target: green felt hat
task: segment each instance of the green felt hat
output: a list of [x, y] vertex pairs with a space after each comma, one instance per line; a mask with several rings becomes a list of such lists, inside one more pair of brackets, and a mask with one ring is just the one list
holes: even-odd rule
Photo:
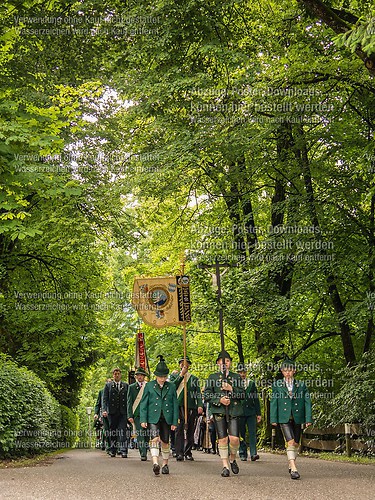
[[216, 364], [217, 363], [219, 359], [223, 359], [228, 358], [231, 362], [232, 360], [232, 358], [226, 350], [222, 350], [218, 355], [216, 360]]
[[141, 375], [148, 376], [148, 373], [141, 367], [140, 367], [136, 369], [135, 374], [136, 375]]
[[192, 363], [188, 356], [185, 357], [187, 358], [182, 357], [179, 359], [178, 364], [179, 364], [186, 359], [187, 362], [190, 366]]
[[169, 372], [169, 370], [162, 355], [160, 355], [156, 356], [160, 359], [159, 362], [156, 367], [154, 373], [154, 375], [162, 377], [163, 376], [167, 376]]
[[295, 369], [296, 368], [296, 364], [295, 361], [289, 358], [286, 358], [281, 362], [280, 369], [291, 368]]

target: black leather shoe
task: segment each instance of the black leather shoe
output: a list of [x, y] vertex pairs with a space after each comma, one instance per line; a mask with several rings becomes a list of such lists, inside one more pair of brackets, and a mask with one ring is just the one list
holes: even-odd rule
[[165, 464], [162, 468], [162, 474], [169, 474], [169, 468], [167, 464]]
[[239, 472], [239, 468], [235, 459], [230, 465], [231, 465], [231, 469], [233, 473], [234, 474], [238, 474]]
[[141, 461], [147, 461], [147, 456], [142, 456], [141, 459]]
[[153, 465], [153, 471], [155, 475], [159, 475], [160, 473], [160, 465], [156, 463], [154, 464]]
[[258, 458], [260, 458], [258, 454], [254, 455], [251, 456], [251, 461], [255, 461], [260, 459]]
[[112, 458], [116, 457], [116, 453], [110, 453], [110, 457]]
[[228, 468], [224, 467], [221, 473], [221, 476], [224, 477], [228, 477], [230, 476], [230, 472]]
[[185, 460], [192, 461], [194, 461], [194, 459], [192, 455], [186, 455], [185, 458]]
[[240, 460], [243, 461], [247, 461], [247, 458], [245, 457], [240, 457]]
[[121, 453], [121, 457], [124, 458], [128, 458], [128, 454], [126, 453]]
[[184, 460], [184, 456], [182, 455], [177, 455], [176, 458], [177, 461], [183, 461]]
[[300, 473], [299, 475], [298, 471], [291, 471], [290, 475], [291, 477], [291, 479], [299, 479], [300, 477]]

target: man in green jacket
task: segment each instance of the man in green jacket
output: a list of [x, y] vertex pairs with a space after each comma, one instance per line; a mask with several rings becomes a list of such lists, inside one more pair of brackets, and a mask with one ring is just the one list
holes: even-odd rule
[[[190, 373], [189, 370], [191, 363], [190, 359], [186, 356], [186, 362], [184, 357], [179, 359], [180, 373], [175, 375], [171, 375], [170, 380], [176, 387], [177, 395], [179, 406], [179, 421], [175, 435], [175, 449], [177, 461], [190, 460], [194, 460], [192, 454], [192, 449], [194, 442], [194, 432], [197, 415], [203, 413], [202, 395], [198, 378]], [[187, 406], [188, 410], [187, 415], [186, 445], [184, 437], [185, 418], [184, 395], [184, 380], [185, 374], [187, 379]]]
[[130, 385], [128, 389], [127, 410], [128, 420], [135, 428], [138, 447], [142, 461], [147, 461], [147, 456], [148, 440], [147, 431], [141, 427], [140, 418], [140, 404], [146, 384], [145, 377], [148, 376], [147, 372], [142, 368], [136, 368], [135, 374], [136, 382]]
[[306, 384], [293, 378], [296, 371], [294, 361], [289, 359], [285, 359], [280, 366], [283, 378], [275, 381], [272, 387], [272, 392], [270, 406], [270, 421], [273, 426], [279, 424], [286, 443], [287, 455], [289, 463], [289, 472], [292, 479], [299, 479], [300, 475], [297, 470], [295, 462], [301, 435], [301, 425], [306, 423], [306, 427], [310, 426], [312, 422], [311, 400]]
[[249, 437], [249, 444], [251, 461], [259, 460], [259, 456], [257, 453], [256, 440], [257, 423], [261, 423], [261, 415], [260, 404], [257, 389], [254, 381], [247, 379], [247, 366], [243, 363], [239, 363], [237, 366], [237, 370], [244, 383], [245, 394], [245, 398], [242, 405], [243, 409], [243, 416], [239, 417], [240, 421], [240, 434], [241, 438], [239, 453], [241, 461], [247, 461], [247, 455], [246, 428], [248, 429]]
[[147, 383], [142, 398], [140, 405], [140, 419], [142, 428], [148, 430], [150, 441], [150, 448], [153, 464], [153, 471], [155, 475], [160, 475], [160, 465], [158, 464], [159, 450], [159, 440], [161, 444], [161, 451], [163, 460], [162, 469], [162, 474], [169, 474], [168, 460], [170, 451], [169, 443], [170, 431], [176, 429], [178, 421], [178, 404], [176, 390], [174, 384], [167, 381], [169, 370], [164, 360], [163, 356], [158, 356], [160, 360], [154, 372], [156, 379]]
[[[209, 403], [210, 411], [212, 413], [217, 433], [219, 453], [222, 460], [223, 467], [221, 475], [226, 478], [230, 475], [229, 466], [229, 462], [233, 474], [239, 474], [239, 468], [236, 462], [236, 455], [239, 448], [239, 418], [243, 413], [242, 404], [245, 394], [241, 377], [236, 373], [230, 371], [232, 357], [224, 350], [219, 353], [216, 361], [219, 371], [213, 374], [208, 377], [204, 392], [204, 398], [205, 402]], [[229, 444], [230, 458], [228, 450], [228, 436], [229, 438]]]

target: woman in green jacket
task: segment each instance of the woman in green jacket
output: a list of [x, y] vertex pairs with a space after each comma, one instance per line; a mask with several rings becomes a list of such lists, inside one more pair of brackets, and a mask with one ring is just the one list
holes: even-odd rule
[[309, 392], [305, 384], [293, 378], [296, 371], [295, 362], [289, 359], [285, 359], [281, 364], [280, 369], [283, 375], [283, 379], [275, 381], [272, 387], [272, 393], [270, 405], [270, 420], [273, 427], [279, 424], [286, 443], [287, 455], [289, 463], [289, 472], [292, 479], [299, 479], [300, 475], [297, 470], [295, 462], [301, 435], [301, 427], [303, 423], [308, 427], [312, 422], [311, 401]]
[[153, 463], [153, 471], [155, 475], [160, 475], [160, 465], [158, 464], [159, 450], [159, 440], [161, 443], [161, 451], [163, 460], [162, 469], [162, 474], [169, 474], [168, 460], [170, 451], [169, 442], [170, 430], [175, 430], [177, 426], [179, 410], [175, 386], [173, 383], [167, 381], [169, 370], [164, 360], [163, 356], [159, 355], [160, 360], [154, 372], [156, 379], [146, 384], [140, 405], [140, 420], [142, 428], [148, 429], [150, 440], [150, 451]]

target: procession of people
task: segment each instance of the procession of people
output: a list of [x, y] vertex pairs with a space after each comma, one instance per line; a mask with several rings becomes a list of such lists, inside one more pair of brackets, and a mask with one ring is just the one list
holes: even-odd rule
[[[243, 363], [236, 364], [236, 371], [232, 371], [232, 356], [223, 349], [216, 358], [217, 371], [210, 374], [201, 388], [201, 381], [189, 371], [193, 365], [188, 356], [182, 356], [178, 361], [179, 368], [170, 373], [165, 358], [161, 355], [151, 378], [143, 367], [136, 368], [134, 375], [136, 381], [130, 385], [121, 380], [122, 374], [119, 368], [112, 370], [112, 377], [99, 392], [95, 407], [94, 424], [98, 430], [98, 446], [112, 458], [119, 456], [127, 459], [133, 436], [141, 461], [147, 462], [149, 452], [152, 462], [152, 471], [156, 476], [169, 474], [171, 451], [171, 436], [174, 432], [174, 456], [177, 461], [194, 461], [193, 451], [197, 449], [207, 452], [218, 453], [221, 461], [221, 477], [239, 474], [238, 454], [241, 461], [249, 459], [254, 462], [260, 459], [257, 449], [257, 426], [261, 421], [261, 407], [255, 381], [247, 378], [247, 366]], [[279, 375], [273, 384], [270, 399], [270, 425], [280, 427], [285, 443], [290, 479], [300, 479], [296, 464], [303, 423], [306, 427], [312, 424], [311, 401], [307, 387], [303, 382], [294, 378], [296, 367], [294, 360], [284, 359], [279, 367]], [[161, 466], [159, 460], [160, 454], [162, 461]]]

